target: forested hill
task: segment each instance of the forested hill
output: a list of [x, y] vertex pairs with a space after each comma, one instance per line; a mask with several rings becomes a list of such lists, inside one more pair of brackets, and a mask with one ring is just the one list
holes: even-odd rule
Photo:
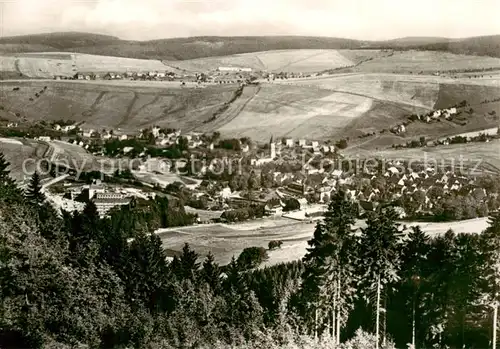
[[372, 48], [439, 50], [459, 53], [500, 57], [500, 35], [458, 39], [454, 39], [427, 37], [410, 37], [384, 41], [372, 41], [325, 37], [295, 36], [244, 36], [228, 37], [210, 36], [166, 39], [143, 41], [122, 40], [116, 37], [96, 34], [72, 32], [41, 34], [0, 38], [0, 53], [32, 52], [49, 51], [63, 51], [147, 59], [181, 60], [214, 56], [222, 56], [236, 54], [271, 50], [294, 49], [349, 49]]

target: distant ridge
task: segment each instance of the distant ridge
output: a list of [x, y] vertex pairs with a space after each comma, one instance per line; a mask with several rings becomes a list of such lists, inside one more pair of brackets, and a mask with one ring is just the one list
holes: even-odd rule
[[484, 55], [495, 57], [500, 57], [500, 35], [455, 39], [435, 37], [408, 37], [384, 41], [368, 41], [326, 37], [296, 36], [206, 36], [164, 39], [145, 41], [122, 40], [113, 36], [89, 33], [71, 32], [59, 32], [55, 33], [26, 35], [0, 38], [0, 53], [6, 54], [27, 52], [48, 51], [62, 51], [124, 57], [148, 59], [179, 60], [273, 50], [296, 49], [357, 49], [364, 48], [437, 50], [451, 52], [459, 54]]

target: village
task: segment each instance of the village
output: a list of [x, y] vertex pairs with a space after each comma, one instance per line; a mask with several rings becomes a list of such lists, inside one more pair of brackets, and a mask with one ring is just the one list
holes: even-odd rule
[[500, 207], [500, 186], [486, 177], [457, 171], [451, 166], [436, 163], [411, 165], [403, 161], [379, 161], [375, 165], [368, 160], [361, 162], [344, 157], [338, 143], [286, 138], [271, 140], [266, 144], [258, 144], [247, 138], [237, 139], [223, 139], [218, 133], [208, 134], [155, 127], [144, 129], [135, 135], [120, 134], [119, 130], [105, 130], [81, 129], [78, 125], [55, 121], [50, 127], [63, 135], [57, 140], [45, 135], [36, 137], [38, 142], [46, 143], [50, 148], [69, 147], [77, 148], [99, 160], [113, 161], [110, 169], [94, 167], [81, 173], [52, 164], [56, 169], [45, 170], [46, 196], [57, 207], [68, 211], [82, 210], [86, 202], [93, 200], [102, 218], [125, 205], [130, 206], [137, 200], [153, 200], [158, 196], [181, 202], [186, 211], [196, 214], [196, 224], [231, 223], [266, 217], [282, 217], [297, 221], [311, 222], [321, 217], [333, 193], [341, 189], [358, 205], [360, 218], [383, 202], [393, 204], [402, 219], [422, 219], [451, 220], [483, 217]]
[[221, 66], [214, 70], [205, 72], [169, 71], [129, 71], [121, 72], [115, 71], [102, 74], [93, 72], [76, 72], [73, 76], [55, 75], [53, 80], [67, 80], [90, 81], [102, 80], [114, 81], [118, 80], [137, 81], [175, 81], [184, 84], [187, 82], [194, 82], [200, 85], [205, 84], [238, 84], [247, 83], [258, 78], [261, 72], [253, 72], [251, 68], [239, 67], [227, 67]]

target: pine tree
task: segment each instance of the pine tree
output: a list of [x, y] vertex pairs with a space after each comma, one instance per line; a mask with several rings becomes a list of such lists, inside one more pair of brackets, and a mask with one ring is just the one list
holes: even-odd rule
[[175, 275], [181, 280], [186, 279], [190, 279], [191, 281], [195, 281], [199, 269], [200, 263], [196, 260], [198, 260], [198, 254], [190, 248], [189, 244], [185, 243], [181, 255], [176, 263], [172, 265]]
[[44, 202], [46, 198], [42, 188], [40, 175], [35, 171], [31, 178], [30, 182], [26, 191], [25, 196], [28, 201], [29, 202], [33, 204], [40, 205]]
[[412, 310], [411, 315], [412, 330], [411, 341], [413, 348], [416, 349], [416, 338], [417, 316], [419, 316], [419, 310], [421, 294], [421, 286], [425, 278], [425, 262], [427, 261], [430, 250], [429, 238], [418, 226], [410, 228], [411, 230], [407, 237], [402, 254], [402, 266], [404, 282], [404, 286], [408, 289], [411, 296], [410, 305]]
[[214, 292], [219, 291], [220, 285], [220, 278], [221, 272], [219, 266], [215, 261], [214, 256], [210, 251], [203, 264], [203, 267], [201, 273], [201, 279], [209, 285]]
[[22, 197], [22, 192], [16, 186], [15, 182], [10, 176], [10, 172], [8, 169], [10, 163], [6, 161], [4, 154], [0, 152], [0, 200], [7, 202], [12, 203], [19, 201]]
[[314, 234], [313, 239], [308, 242], [309, 246], [307, 254], [304, 258], [305, 268], [303, 276], [302, 292], [308, 313], [314, 312], [315, 323], [314, 327], [315, 331], [322, 331], [325, 323], [331, 323], [331, 333], [337, 343], [340, 342], [340, 332], [341, 324], [345, 324], [349, 312], [351, 308], [354, 294], [355, 266], [356, 241], [352, 227], [354, 223], [355, 211], [354, 204], [347, 200], [344, 191], [338, 191], [332, 198], [323, 222], [317, 224]]
[[491, 307], [493, 315], [492, 334], [492, 348], [496, 349], [497, 338], [497, 332], [498, 310], [500, 299], [500, 213], [493, 213], [489, 218], [489, 227], [481, 235], [481, 245], [483, 252], [485, 261], [484, 266], [483, 277], [485, 280], [485, 302]]
[[395, 222], [397, 215], [391, 207], [386, 208], [379, 208], [374, 212], [369, 214], [367, 220], [367, 228], [362, 229], [362, 235], [360, 243], [360, 268], [367, 291], [366, 294], [372, 299], [376, 309], [375, 314], [375, 325], [376, 349], [379, 347], [380, 331], [381, 297], [388, 292], [385, 288], [399, 280], [400, 257], [399, 252], [399, 233], [398, 228]]
[[8, 168], [10, 165], [10, 164], [5, 158], [4, 154], [1, 151], [0, 153], [0, 182], [4, 184], [7, 182], [11, 181], [10, 174], [10, 170], [9, 172]]

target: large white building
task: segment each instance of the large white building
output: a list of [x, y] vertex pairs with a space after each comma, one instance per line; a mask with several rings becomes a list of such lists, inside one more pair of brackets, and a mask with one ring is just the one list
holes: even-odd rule
[[252, 68], [230, 67], [220, 67], [219, 66], [218, 71], [231, 72], [251, 72], [252, 70]]

